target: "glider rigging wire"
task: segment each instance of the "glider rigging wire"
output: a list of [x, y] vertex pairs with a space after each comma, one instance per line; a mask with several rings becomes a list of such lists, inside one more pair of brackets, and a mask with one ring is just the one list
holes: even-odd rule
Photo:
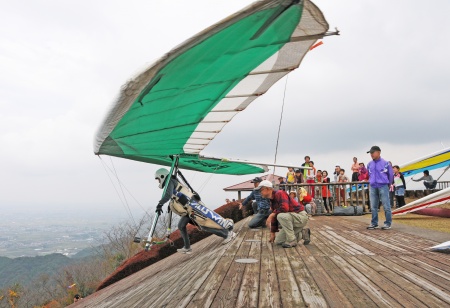
[[[287, 75], [284, 89], [283, 99], [280, 118], [279, 124], [277, 137], [276, 142], [275, 154], [274, 161], [274, 165], [276, 165], [277, 159], [277, 155], [279, 142], [281, 127], [283, 116], [285, 100], [287, 84], [289, 75]], [[276, 166], [274, 166], [273, 173], [274, 176], [275, 174], [275, 172]]]
[[201, 184], [198, 192], [201, 193], [206, 186], [210, 181], [213, 175], [215, 175], [215, 173], [217, 170], [221, 165], [223, 161], [220, 161], [219, 165], [218, 163], [215, 169], [210, 173], [202, 185]]
[[[145, 213], [146, 215], [150, 215], [133, 195], [122, 182], [119, 178], [113, 163], [111, 159], [111, 163], [113, 167], [113, 169], [106, 164], [106, 162], [104, 162], [100, 156], [98, 156], [115, 190], [127, 213], [127, 214], [132, 221], [135, 226], [137, 226], [136, 222], [133, 216], [125, 194], [123, 190], [124, 187], [125, 189], [141, 208]], [[114, 174], [116, 178], [118, 184], [121, 188], [122, 195], [125, 200], [126, 201], [123, 200], [112, 179], [109, 173], [110, 173]], [[108, 171], [109, 168], [109, 172]]]

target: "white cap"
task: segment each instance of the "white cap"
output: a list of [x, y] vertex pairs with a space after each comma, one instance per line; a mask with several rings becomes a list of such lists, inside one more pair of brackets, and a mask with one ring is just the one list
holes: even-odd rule
[[267, 180], [262, 180], [264, 181], [261, 181], [257, 187], [256, 186], [255, 190], [259, 190], [263, 187], [266, 187], [273, 188], [273, 186], [271, 182]]

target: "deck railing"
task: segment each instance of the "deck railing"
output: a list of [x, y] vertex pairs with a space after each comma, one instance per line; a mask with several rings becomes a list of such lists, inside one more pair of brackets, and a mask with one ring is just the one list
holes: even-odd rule
[[438, 180], [436, 189], [440, 190], [445, 189], [449, 187], [450, 187], [450, 181], [439, 181]]
[[309, 183], [287, 184], [279, 185], [279, 188], [288, 191], [295, 190], [298, 196], [298, 189], [301, 187], [305, 188], [310, 195], [315, 199], [321, 198], [324, 204], [329, 205], [332, 209], [336, 206], [340, 206], [344, 205], [351, 206], [356, 206], [358, 205], [363, 206], [364, 211], [369, 208], [369, 182], [347, 182], [345, 183]]
[[[370, 211], [369, 188], [369, 182], [347, 182], [345, 183], [307, 183], [289, 184], [275, 185], [279, 188], [286, 190], [288, 192], [292, 190], [296, 190], [298, 196], [298, 189], [301, 187], [305, 188], [310, 195], [317, 199], [319, 198], [323, 200], [323, 203], [329, 206], [331, 210], [336, 206], [340, 206], [344, 205], [351, 206], [356, 206], [358, 205], [363, 207], [364, 212]], [[438, 181], [435, 190], [414, 190], [412, 191], [408, 190], [405, 192], [405, 196], [411, 198], [420, 198], [436, 191], [450, 187], [450, 181]], [[391, 206], [395, 207], [396, 203], [395, 197], [390, 201], [395, 203]]]

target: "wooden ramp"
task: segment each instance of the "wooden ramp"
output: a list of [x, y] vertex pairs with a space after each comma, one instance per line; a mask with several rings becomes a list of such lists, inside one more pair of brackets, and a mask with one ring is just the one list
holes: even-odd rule
[[[247, 226], [248, 218], [235, 226], [239, 233], [236, 239], [226, 246], [221, 245], [221, 238], [212, 236], [194, 245], [192, 255], [175, 254], [80, 301], [74, 307], [356, 307], [450, 307], [450, 256], [424, 250], [439, 243], [395, 230], [370, 230], [365, 229], [366, 223], [341, 217], [322, 216], [313, 218], [309, 223], [312, 233], [311, 245], [287, 249], [268, 243], [269, 233], [267, 229], [250, 230]], [[259, 262], [251, 264], [236, 263], [235, 259], [255, 259]]]

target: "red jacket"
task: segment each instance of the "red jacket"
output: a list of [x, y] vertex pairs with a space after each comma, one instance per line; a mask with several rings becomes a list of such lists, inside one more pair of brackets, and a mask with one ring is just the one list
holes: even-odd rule
[[[289, 195], [284, 191], [282, 190], [272, 191], [271, 207], [272, 213], [275, 213], [275, 216], [271, 223], [271, 232], [278, 232], [278, 222], [276, 216], [280, 213], [296, 212], [297, 213], [304, 211], [304, 206], [302, 202], [300, 203], [293, 199], [289, 197]], [[308, 203], [313, 199], [308, 195], [303, 198], [303, 202]]]

